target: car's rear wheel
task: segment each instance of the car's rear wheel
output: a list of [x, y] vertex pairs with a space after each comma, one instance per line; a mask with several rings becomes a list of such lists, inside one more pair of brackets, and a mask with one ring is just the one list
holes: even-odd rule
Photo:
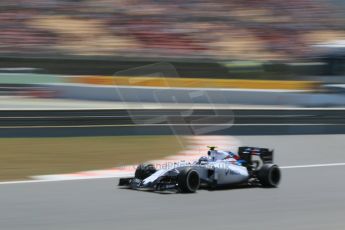
[[280, 170], [278, 166], [274, 164], [264, 164], [260, 169], [258, 172], [258, 178], [262, 186], [267, 187], [277, 187], [279, 184], [281, 178], [281, 174]]
[[140, 164], [136, 169], [135, 174], [135, 178], [137, 178], [143, 180], [150, 176], [157, 171], [154, 166], [155, 165], [149, 164]]
[[178, 187], [182, 193], [192, 193], [196, 192], [200, 185], [200, 179], [199, 175], [197, 171], [192, 169], [193, 168], [186, 168], [181, 171], [178, 176]]

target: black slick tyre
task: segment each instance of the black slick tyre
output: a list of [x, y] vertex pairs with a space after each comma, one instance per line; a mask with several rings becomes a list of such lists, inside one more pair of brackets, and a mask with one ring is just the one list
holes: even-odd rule
[[278, 186], [281, 178], [281, 172], [278, 166], [274, 164], [264, 164], [258, 172], [258, 177], [259, 181], [263, 187], [268, 187], [273, 188]]
[[179, 190], [183, 193], [193, 193], [197, 191], [200, 185], [200, 179], [199, 175], [197, 171], [192, 169], [193, 168], [185, 168], [179, 173], [178, 178], [178, 186]]

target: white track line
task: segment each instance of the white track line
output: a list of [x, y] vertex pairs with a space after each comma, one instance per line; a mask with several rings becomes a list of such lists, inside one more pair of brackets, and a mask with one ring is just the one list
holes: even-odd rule
[[[22, 184], [32, 183], [51, 182], [69, 181], [74, 180], [84, 180], [97, 179], [114, 178], [118, 178], [115, 176], [100, 176], [98, 177], [93, 177], [73, 178], [69, 178], [59, 179], [53, 180], [55, 179], [49, 180], [34, 180], [20, 181], [16, 181], [0, 182], [0, 185]], [[325, 164], [317, 164], [303, 165], [287, 166], [283, 166], [279, 168], [283, 169], [289, 169], [306, 168], [325, 167], [345, 166], [345, 163], [329, 163]]]
[[288, 166], [279, 167], [282, 169], [290, 169], [303, 168], [307, 168], [322, 167], [326, 167], [341, 166], [345, 166], [345, 163], [329, 163], [327, 164], [316, 164], [304, 165]]

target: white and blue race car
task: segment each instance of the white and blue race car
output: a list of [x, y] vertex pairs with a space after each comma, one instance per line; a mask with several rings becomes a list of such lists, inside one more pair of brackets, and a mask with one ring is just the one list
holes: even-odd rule
[[173, 192], [192, 193], [197, 191], [200, 187], [209, 188], [215, 188], [223, 186], [243, 185], [269, 187], [277, 187], [280, 181], [281, 175], [279, 167], [273, 163], [273, 151], [266, 148], [248, 147], [239, 147], [238, 154], [226, 151], [221, 151], [214, 149], [217, 147], [211, 146], [207, 155], [192, 163], [182, 162], [176, 163], [168, 167], [157, 170], [152, 164], [142, 164], [138, 166], [135, 173], [135, 177], [129, 178], [120, 178], [119, 182], [119, 186], [126, 186], [132, 189], [141, 190], [146, 190], [163, 192], [168, 191]]

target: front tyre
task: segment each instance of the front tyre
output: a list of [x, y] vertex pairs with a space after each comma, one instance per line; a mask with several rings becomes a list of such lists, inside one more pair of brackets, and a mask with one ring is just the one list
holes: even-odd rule
[[141, 180], [143, 180], [150, 176], [157, 171], [154, 166], [155, 165], [149, 164], [140, 164], [136, 169], [135, 174], [135, 178], [137, 178]]
[[199, 175], [197, 171], [192, 169], [193, 168], [186, 168], [181, 171], [178, 176], [178, 186], [179, 190], [183, 193], [192, 193], [196, 192], [200, 185], [200, 179]]
[[278, 186], [281, 178], [281, 172], [278, 166], [274, 164], [264, 164], [260, 169], [258, 172], [258, 177], [259, 181], [263, 187], [269, 187], [273, 188]]

